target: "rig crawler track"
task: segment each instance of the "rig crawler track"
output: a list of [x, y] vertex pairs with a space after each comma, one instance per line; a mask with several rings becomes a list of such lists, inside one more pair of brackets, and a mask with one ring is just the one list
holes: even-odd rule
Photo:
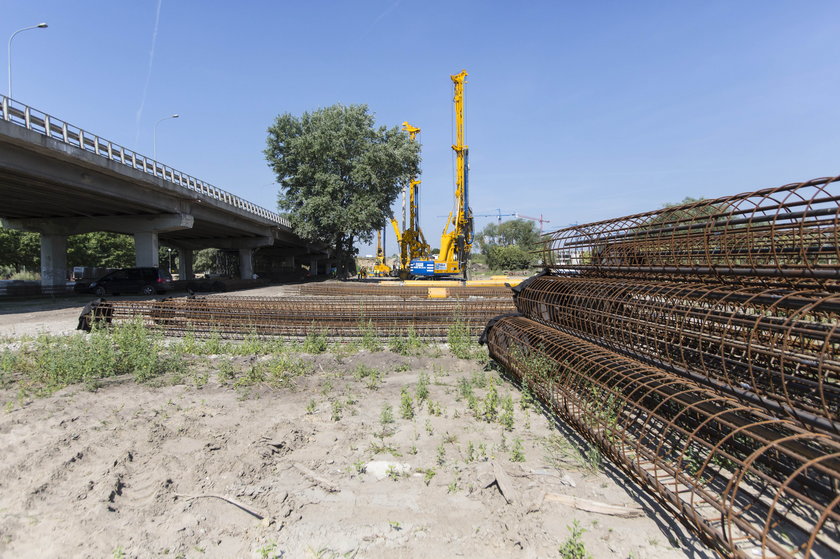
[[814, 428], [838, 435], [840, 428], [840, 295], [821, 292], [737, 287], [573, 277], [543, 276], [528, 280], [515, 299], [518, 311], [544, 324], [594, 342], [610, 349], [705, 382], [728, 393], [767, 407], [769, 411], [796, 419]]
[[489, 319], [498, 314], [514, 311], [512, 299], [476, 299], [452, 301], [440, 300], [358, 297], [325, 298], [299, 297], [258, 298], [214, 296], [205, 298], [176, 298], [157, 301], [104, 301], [94, 308], [91, 320], [115, 322], [141, 319], [148, 328], [159, 330], [168, 335], [194, 334], [198, 336], [216, 334], [230, 338], [242, 338], [249, 335], [266, 336], [303, 337], [310, 333], [318, 333], [337, 338], [350, 338], [362, 336], [369, 332], [382, 336], [405, 335], [411, 332], [426, 338], [446, 338], [452, 325], [460, 321], [471, 335], [478, 335]]
[[792, 421], [771, 416], [763, 410], [723, 396], [682, 377], [645, 364], [520, 316], [508, 316], [489, 323], [485, 336], [492, 356], [516, 375], [578, 431], [665, 504], [678, 518], [701, 534], [710, 545], [731, 557], [808, 557], [826, 559], [840, 556], [840, 444], [828, 435], [808, 431]]

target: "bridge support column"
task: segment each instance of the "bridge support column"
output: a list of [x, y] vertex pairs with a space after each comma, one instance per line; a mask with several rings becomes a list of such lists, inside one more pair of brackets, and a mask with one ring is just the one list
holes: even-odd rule
[[190, 280], [194, 278], [193, 263], [193, 250], [178, 246], [178, 271], [180, 280]]
[[314, 257], [312, 257], [310, 263], [310, 274], [313, 278], [314, 277], [318, 275], [318, 259]]
[[135, 261], [137, 267], [159, 267], [159, 243], [157, 231], [140, 231], [133, 233], [135, 244]]
[[55, 287], [65, 285], [67, 278], [67, 257], [66, 253], [67, 241], [67, 235], [47, 234], [41, 234], [40, 244], [41, 244], [41, 286]]
[[240, 279], [251, 279], [253, 275], [253, 249], [249, 248], [239, 248], [239, 257]]

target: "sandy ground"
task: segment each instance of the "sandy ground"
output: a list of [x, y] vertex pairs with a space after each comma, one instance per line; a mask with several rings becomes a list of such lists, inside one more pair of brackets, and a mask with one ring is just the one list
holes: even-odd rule
[[[556, 557], [575, 520], [585, 531], [580, 539], [594, 558], [644, 558], [713, 557], [627, 480], [612, 471], [590, 471], [580, 453], [585, 448], [547, 419], [534, 405], [523, 407], [521, 392], [497, 372], [476, 361], [456, 360], [446, 349], [432, 348], [423, 356], [401, 356], [388, 351], [300, 356], [307, 371], [281, 388], [246, 386], [216, 373], [226, 356], [203, 357], [187, 377], [161, 379], [152, 387], [121, 377], [94, 391], [72, 386], [44, 399], [21, 400], [11, 386], [0, 394], [0, 534], [0, 557], [179, 557], [183, 558], [234, 557], [357, 557], [361, 558], [492, 557], [531, 558]], [[511, 396], [515, 404], [512, 430], [476, 416], [459, 393], [459, 384], [469, 380], [480, 403], [496, 385], [499, 397]], [[0, 315], [2, 327], [41, 324], [61, 328], [80, 309], [68, 307]], [[640, 517], [626, 518], [584, 511], [553, 500], [555, 495], [574, 496], [640, 511]], [[414, 398], [415, 417], [401, 417], [401, 393], [404, 389]], [[415, 393], [422, 374], [430, 379], [428, 404], [419, 402]], [[257, 357], [236, 357], [236, 369], [245, 372]], [[384, 407], [391, 406], [393, 422], [383, 422]], [[380, 383], [362, 373], [379, 370]], [[517, 441], [525, 461], [514, 461]]]

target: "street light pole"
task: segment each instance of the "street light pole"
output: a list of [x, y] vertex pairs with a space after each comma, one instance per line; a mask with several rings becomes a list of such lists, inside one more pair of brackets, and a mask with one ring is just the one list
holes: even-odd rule
[[8, 63], [7, 67], [8, 73], [8, 97], [12, 99], [12, 39], [18, 34], [24, 31], [48, 27], [47, 23], [42, 22], [36, 25], [23, 28], [16, 31], [9, 38], [7, 51], [8, 55]]
[[153, 158], [156, 162], [156, 137], [157, 127], [162, 121], [170, 119], [174, 119], [179, 118], [180, 114], [173, 114], [163, 118], [159, 120], [155, 123], [153, 134]]

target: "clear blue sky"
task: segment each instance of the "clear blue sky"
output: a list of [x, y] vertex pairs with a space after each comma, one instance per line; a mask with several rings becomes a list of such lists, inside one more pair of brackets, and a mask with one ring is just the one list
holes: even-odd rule
[[[436, 246], [453, 192], [451, 75], [466, 68], [467, 139], [471, 152], [471, 205], [478, 214], [495, 209], [548, 218], [552, 228], [653, 209], [688, 196], [711, 197], [840, 173], [840, 1], [530, 1], [318, 1], [78, 0], [0, 0], [0, 44], [5, 53], [7, 37], [18, 28], [46, 21], [50, 28], [18, 34], [13, 45], [14, 98], [140, 152], [152, 154], [152, 127], [159, 118], [178, 112], [181, 119], [163, 122], [158, 129], [158, 159], [270, 209], [276, 209], [276, 185], [262, 153], [267, 128], [278, 113], [296, 114], [335, 103], [367, 103], [381, 125], [395, 126], [406, 120], [423, 128], [422, 225], [428, 239]], [[390, 235], [388, 253], [396, 248]], [[491, 221], [480, 217], [477, 228]]]

